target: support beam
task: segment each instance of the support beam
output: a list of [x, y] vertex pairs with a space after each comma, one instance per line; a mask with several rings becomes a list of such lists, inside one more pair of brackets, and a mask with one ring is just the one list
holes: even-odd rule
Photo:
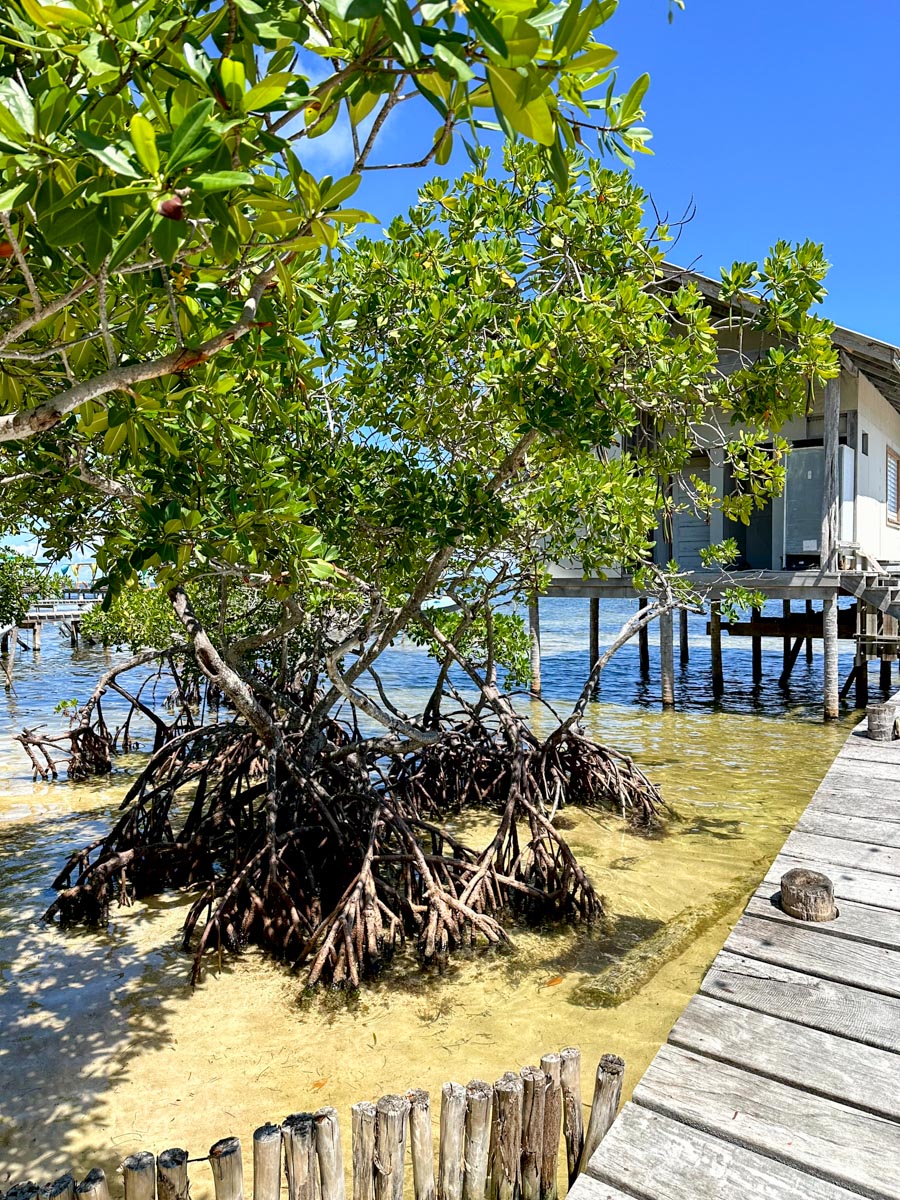
[[683, 668], [688, 665], [689, 661], [688, 612], [686, 608], [679, 609], [679, 636], [680, 664]]
[[860, 710], [867, 709], [869, 702], [868, 660], [864, 655], [856, 655], [856, 675], [855, 680], [856, 684], [855, 703], [856, 708]]
[[[752, 647], [752, 678], [753, 686], [756, 687], [760, 685], [762, 680], [762, 647], [761, 643], [762, 639], [760, 633], [754, 633], [751, 635]], [[751, 629], [757, 624], [761, 614], [759, 608], [754, 607], [752, 611], [751, 622]]]
[[824, 717], [826, 721], [839, 719], [838, 645], [838, 606], [837, 595], [835, 594], [823, 600], [824, 683]]
[[[648, 629], [645, 624], [639, 631], [638, 639], [639, 641], [639, 666], [641, 677], [645, 679], [649, 676], [650, 671], [649, 650], [649, 640]], [[646, 597], [639, 598], [639, 608], [644, 609], [648, 606], [648, 601]]]
[[840, 377], [827, 381], [825, 390], [824, 411], [824, 474], [822, 504], [822, 520], [820, 544], [820, 561], [823, 571], [834, 572], [837, 568], [837, 551], [839, 536], [839, 507], [840, 503], [838, 469], [840, 410]]
[[672, 610], [668, 610], [659, 616], [661, 690], [661, 696], [663, 708], [673, 708], [675, 703], [674, 692], [674, 627]]
[[531, 680], [530, 694], [540, 697], [542, 688], [541, 667], [540, 621], [539, 602], [536, 594], [529, 604], [528, 610], [529, 620], [530, 648]]
[[589, 602], [589, 670], [592, 671], [599, 657], [599, 614], [600, 602], [598, 597], [590, 597]]
[[[783, 636], [783, 655], [782, 678], [785, 682], [790, 675], [796, 656], [792, 659], [792, 644], [790, 636]], [[782, 614], [786, 622], [789, 622], [791, 615], [791, 602], [788, 598], [782, 601]]]
[[[810, 665], [813, 661], [814, 653], [813, 640], [810, 636], [806, 641], [806, 662]], [[814, 613], [814, 606], [812, 600], [806, 600], [806, 610], [807, 616], [811, 619]]]
[[792, 671], [804, 642], [804, 638], [796, 638], [788, 652], [779, 681], [779, 686], [785, 687], [788, 684]]
[[33, 642], [32, 647], [33, 651], [40, 651], [41, 647], [42, 633], [42, 624], [40, 621], [36, 621], [33, 627]]
[[890, 660], [882, 658], [880, 662], [879, 684], [882, 693], [886, 695], [890, 693], [892, 685], [892, 665]]
[[717, 699], [723, 695], [724, 689], [722, 662], [721, 621], [721, 606], [719, 601], [713, 601], [710, 605], [710, 640], [713, 696]]
[[844, 701], [848, 696], [856, 678], [858, 668], [856, 663], [854, 662], [840, 690], [839, 697], [840, 701]]

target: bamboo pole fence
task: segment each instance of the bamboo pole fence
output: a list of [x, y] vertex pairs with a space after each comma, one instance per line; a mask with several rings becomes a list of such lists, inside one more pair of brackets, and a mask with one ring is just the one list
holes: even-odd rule
[[[420, 1088], [353, 1105], [351, 1131], [352, 1200], [504, 1200], [559, 1200], [560, 1151], [564, 1143], [568, 1186], [581, 1173], [615, 1118], [621, 1095], [625, 1063], [615, 1055], [604, 1055], [596, 1071], [593, 1101], [586, 1127], [582, 1115], [580, 1050], [571, 1047], [543, 1056], [541, 1064], [506, 1073], [492, 1085], [475, 1079], [466, 1086], [448, 1082], [441, 1088], [437, 1164], [430, 1095]], [[268, 1123], [255, 1130], [252, 1141], [252, 1200], [281, 1200], [285, 1188], [287, 1200], [347, 1200], [342, 1142], [337, 1110], [324, 1106], [315, 1111], [290, 1114], [279, 1125]], [[189, 1164], [206, 1163], [211, 1173], [215, 1200], [244, 1200], [243, 1148], [237, 1136], [218, 1140], [203, 1158], [191, 1158], [183, 1148], [165, 1149], [157, 1156], [146, 1150], [130, 1154], [119, 1167], [125, 1200], [190, 1200]], [[19, 1182], [0, 1195], [0, 1200], [118, 1200], [120, 1189], [113, 1189], [103, 1170], [95, 1167], [79, 1183], [70, 1172], [49, 1183]]]

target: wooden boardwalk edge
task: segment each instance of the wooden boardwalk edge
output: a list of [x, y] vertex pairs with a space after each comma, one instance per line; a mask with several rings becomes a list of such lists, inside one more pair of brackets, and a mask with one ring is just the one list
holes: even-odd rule
[[[875, 743], [864, 736], [864, 723], [850, 735], [700, 986], [572, 1191], [573, 1200], [824, 1200], [864, 1196], [877, 1200], [900, 1200], [900, 741]], [[838, 919], [822, 924], [793, 920], [775, 903], [782, 874], [799, 865], [826, 873], [833, 880]]]

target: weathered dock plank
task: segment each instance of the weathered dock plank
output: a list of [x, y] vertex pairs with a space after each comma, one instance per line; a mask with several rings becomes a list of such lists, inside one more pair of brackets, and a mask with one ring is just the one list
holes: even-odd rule
[[868, 762], [858, 758], [847, 760], [839, 758], [820, 784], [820, 788], [828, 788], [859, 787], [863, 785], [877, 785], [881, 794], [888, 798], [896, 798], [898, 790], [897, 772], [893, 763]]
[[830, 1098], [877, 1115], [900, 1120], [900, 1090], [897, 1086], [900, 1061], [899, 1054], [849, 1041], [842, 1037], [794, 1024], [787, 1020], [741, 1008], [729, 1003], [701, 995], [693, 998], [669, 1035], [670, 1044], [824, 1097]]
[[900, 852], [895, 848], [854, 841], [850, 842], [795, 830], [786, 840], [782, 853], [803, 859], [815, 859], [900, 877]]
[[900, 749], [895, 742], [884, 742], [874, 741], [864, 736], [858, 736], [853, 734], [841, 752], [845, 765], [858, 761], [894, 766], [900, 769]]
[[900, 1000], [882, 995], [875, 995], [863, 989], [808, 975], [801, 972], [723, 951], [717, 958], [701, 984], [701, 993], [733, 1004], [879, 1048], [900, 1053]]
[[[672, 1032], [575, 1187], [575, 1200], [600, 1200], [601, 1183], [640, 1200], [778, 1200], [866, 1196], [873, 1200], [900, 1200], [900, 745], [870, 741], [855, 733], [841, 751]], [[826, 874], [833, 883], [838, 916], [829, 922], [797, 921], [780, 908], [779, 886], [782, 875], [799, 866]]]
[[841, 1186], [864, 1190], [868, 1195], [900, 1200], [900, 1125], [891, 1121], [666, 1044], [661, 1049], [634, 1092], [636, 1103], [757, 1152], [808, 1170]]
[[[616, 1187], [596, 1179], [587, 1173], [580, 1176], [576, 1185], [578, 1197], [582, 1200], [635, 1200], [634, 1194], [621, 1191]], [[574, 1189], [567, 1193], [569, 1197], [575, 1194]]]
[[729, 1141], [724, 1141], [629, 1102], [602, 1143], [602, 1153], [592, 1157], [587, 1174], [580, 1177], [569, 1195], [574, 1200], [600, 1200], [605, 1193], [594, 1191], [603, 1175], [629, 1188], [629, 1195], [655, 1200], [807, 1200], [848, 1200], [859, 1195], [820, 1179], [811, 1180], [809, 1175], [781, 1162], [757, 1154]]
[[896, 797], [888, 796], [873, 789], [877, 786], [871, 783], [863, 786], [840, 788], [831, 787], [818, 789], [805, 813], [837, 814], [870, 818], [876, 820], [900, 822], [900, 789]]
[[810, 807], [805, 812], [796, 825], [797, 831], [856, 842], [876, 843], [880, 846], [900, 849], [900, 821], [889, 821], [861, 815], [848, 815], [831, 812], [826, 813]]
[[848, 983], [880, 993], [900, 997], [900, 952], [882, 947], [823, 935], [806, 927], [800, 929], [797, 922], [778, 926], [772, 921], [743, 915], [725, 943], [725, 948], [733, 952], [835, 981]]

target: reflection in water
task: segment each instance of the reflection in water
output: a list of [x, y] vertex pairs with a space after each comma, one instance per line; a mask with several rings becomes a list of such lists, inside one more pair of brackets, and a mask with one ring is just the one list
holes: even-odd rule
[[[86, 695], [107, 658], [100, 652], [74, 652], [49, 633], [40, 665], [21, 653], [16, 662], [17, 696], [9, 702], [0, 760], [0, 1178], [47, 1178], [68, 1168], [82, 1174], [96, 1162], [110, 1171], [128, 1151], [181, 1145], [201, 1156], [215, 1139], [233, 1132], [245, 1141], [261, 1122], [327, 1103], [339, 1107], [348, 1145], [350, 1103], [418, 1085], [437, 1093], [442, 1081], [496, 1076], [570, 1043], [583, 1047], [588, 1099], [593, 1066], [604, 1051], [624, 1056], [630, 1090], [685, 1005], [756, 880], [760, 878], [847, 733], [818, 723], [820, 663], [800, 664], [789, 696], [776, 689], [781, 643], [766, 649], [768, 682], [754, 698], [746, 681], [749, 652], [725, 644], [727, 712], [708, 703], [708, 652], [699, 622], [692, 632], [692, 661], [679, 681], [686, 710], [664, 715], [645, 704], [657, 694], [653, 679], [645, 694], [628, 650], [606, 677], [602, 703], [592, 706], [589, 721], [596, 735], [631, 752], [661, 785], [678, 814], [664, 836], [650, 839], [629, 833], [615, 818], [570, 809], [560, 817], [566, 835], [607, 902], [608, 919], [591, 930], [516, 931], [513, 950], [456, 961], [443, 976], [426, 976], [405, 960], [357, 997], [303, 996], [298, 977], [252, 952], [209, 972], [193, 996], [185, 982], [189, 967], [176, 938], [188, 897], [173, 894], [114, 913], [109, 932], [59, 931], [40, 924], [50, 879], [69, 848], [88, 842], [104, 828], [135, 764], [98, 785], [32, 784], [24, 757], [9, 735], [23, 725], [58, 721], [51, 709], [59, 698]], [[548, 696], [563, 703], [575, 696], [586, 669], [586, 602], [549, 602], [543, 607], [544, 677]], [[420, 698], [430, 673], [418, 652], [400, 645], [383, 672]], [[487, 819], [466, 818], [464, 833], [473, 840], [487, 833]], [[611, 629], [627, 608], [603, 605]], [[535, 723], [547, 720], [543, 708], [533, 705]], [[205, 1195], [199, 1170], [196, 1197]]]

